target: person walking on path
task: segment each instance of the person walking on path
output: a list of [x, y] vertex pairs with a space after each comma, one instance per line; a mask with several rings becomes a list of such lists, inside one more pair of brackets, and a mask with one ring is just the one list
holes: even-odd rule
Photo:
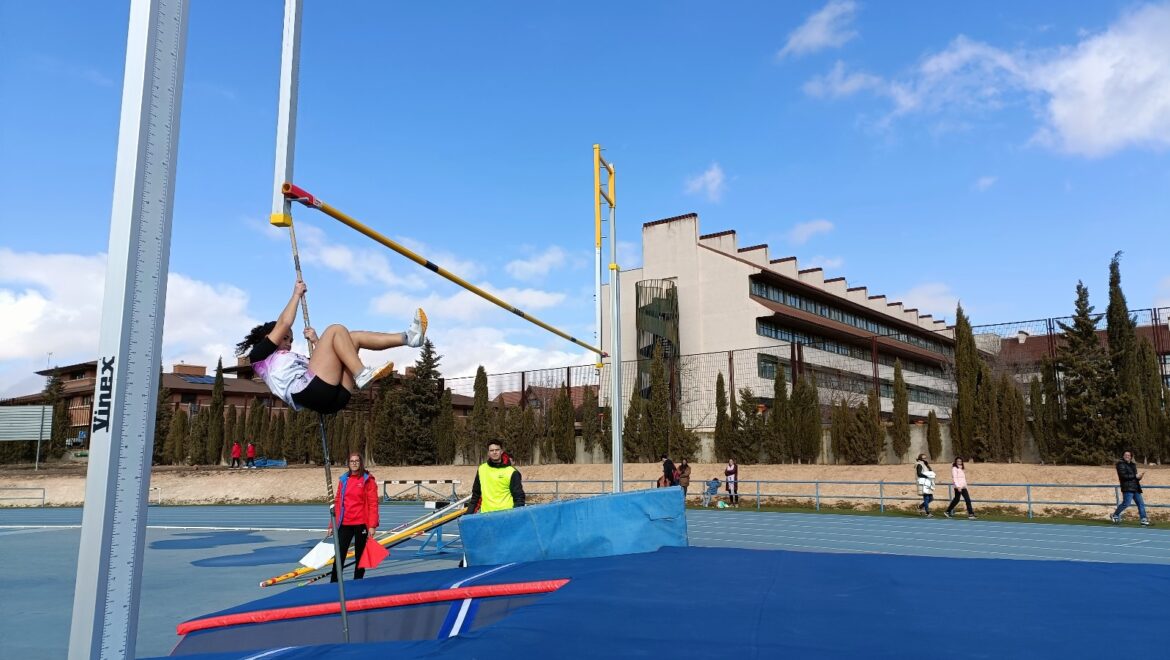
[[933, 517], [929, 510], [929, 506], [933, 499], [933, 496], [936, 474], [928, 463], [926, 454], [919, 454], [915, 464], [917, 485], [919, 494], [923, 496], [923, 501], [917, 507], [924, 517], [929, 518]]
[[963, 459], [957, 456], [952, 463], [952, 479], [954, 494], [952, 499], [944, 514], [948, 518], [952, 518], [954, 510], [960, 501], [960, 496], [964, 499], [967, 511], [968, 519], [975, 519], [971, 499], [968, 490]]
[[679, 473], [674, 463], [667, 455], [663, 454], [661, 458], [663, 469], [663, 475], [659, 481], [659, 487], [668, 487], [678, 485]]
[[729, 503], [733, 506], [738, 506], [739, 501], [738, 490], [738, 465], [733, 458], [728, 460], [725, 470], [725, 489], [728, 494]]
[[1150, 526], [1147, 515], [1140, 481], [1144, 478], [1144, 472], [1139, 474], [1131, 451], [1124, 451], [1121, 459], [1115, 464], [1123, 499], [1111, 516], [1112, 522], [1116, 524], [1120, 523], [1122, 513], [1133, 503], [1137, 504], [1141, 526]]
[[372, 540], [380, 521], [379, 510], [379, 495], [375, 478], [365, 468], [361, 453], [353, 452], [348, 457], [348, 471], [339, 477], [334, 504], [336, 514], [339, 554], [334, 561], [331, 582], [337, 582], [339, 565], [343, 564], [351, 542], [355, 545], [354, 580], [363, 579], [365, 572], [359, 565], [368, 541]]
[[251, 468], [255, 468], [256, 449], [253, 443], [249, 442], [246, 449], [246, 467]]
[[685, 499], [691, 478], [691, 467], [686, 457], [683, 457], [678, 467], [678, 485], [682, 487]]
[[231, 459], [230, 468], [240, 468], [241, 448], [239, 442], [235, 441], [231, 449]]
[[510, 461], [505, 462], [503, 458], [504, 454], [500, 440], [493, 440], [486, 445], [488, 460], [479, 466], [472, 487], [471, 496], [466, 507], [468, 513], [485, 513], [525, 506], [526, 496], [523, 488], [521, 474]]

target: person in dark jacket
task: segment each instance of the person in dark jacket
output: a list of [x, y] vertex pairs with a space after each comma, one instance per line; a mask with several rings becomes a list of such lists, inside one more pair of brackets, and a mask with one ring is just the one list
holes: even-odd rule
[[663, 467], [663, 477], [659, 480], [660, 487], [678, 486], [678, 479], [676, 467], [672, 460], [667, 455], [662, 455], [661, 459]]
[[493, 440], [487, 444], [488, 460], [479, 466], [472, 488], [471, 497], [467, 505], [467, 513], [484, 513], [524, 506], [526, 498], [523, 488], [521, 474], [509, 461], [505, 461], [501, 441]]
[[1119, 481], [1120, 489], [1123, 495], [1123, 500], [1110, 517], [1113, 523], [1120, 523], [1122, 513], [1132, 503], [1136, 503], [1139, 512], [1140, 524], [1148, 527], [1150, 523], [1147, 516], [1140, 482], [1144, 476], [1144, 472], [1139, 474], [1131, 451], [1124, 451], [1121, 459], [1116, 464], [1116, 470]]
[[342, 564], [352, 541], [355, 550], [354, 579], [359, 580], [364, 577], [365, 569], [358, 567], [367, 542], [372, 540], [380, 522], [378, 489], [375, 478], [365, 469], [363, 456], [356, 452], [348, 456], [348, 471], [340, 477], [335, 496], [334, 510], [336, 515], [340, 559], [334, 561], [331, 582], [337, 582], [338, 565]]

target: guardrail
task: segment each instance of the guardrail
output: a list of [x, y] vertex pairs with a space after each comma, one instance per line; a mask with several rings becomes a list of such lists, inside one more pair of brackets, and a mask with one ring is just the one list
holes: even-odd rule
[[[401, 496], [413, 490], [414, 494], [413, 501], [423, 501], [423, 491], [427, 491], [432, 497], [445, 500], [457, 500], [456, 487], [462, 483], [458, 480], [389, 480], [383, 482], [383, 502], [408, 500]], [[450, 495], [441, 493], [429, 486], [450, 485], [451, 489]], [[389, 493], [391, 485], [397, 490], [394, 494]]]
[[[760, 510], [769, 500], [808, 501], [817, 512], [824, 505], [846, 501], [875, 502], [881, 512], [900, 502], [921, 502], [916, 482], [784, 480], [774, 481], [759, 480], [751, 481], [739, 480], [737, 498], [755, 500], [755, 509]], [[1011, 505], [1024, 509], [1028, 518], [1033, 518], [1040, 509], [1052, 506], [1088, 507], [1093, 506], [1115, 508], [1123, 499], [1118, 485], [1067, 484], [991, 483], [969, 483], [968, 488], [978, 505]], [[611, 493], [611, 480], [528, 480], [523, 483], [528, 497], [550, 497], [554, 500]], [[1043, 493], [1056, 489], [1074, 489], [1100, 493], [1102, 497], [1091, 499], [1044, 499]], [[953, 483], [936, 484], [935, 506], [945, 506], [953, 496]], [[625, 481], [625, 491], [656, 487], [657, 481]], [[706, 482], [692, 480], [687, 499], [696, 499], [701, 497]], [[1145, 493], [1170, 491], [1170, 486], [1142, 486]], [[721, 481], [719, 492], [712, 499], [728, 499], [725, 482]], [[1153, 509], [1170, 509], [1170, 505], [1147, 501], [1145, 507]], [[1008, 491], [1006, 496], [984, 497], [988, 490], [992, 493]], [[1170, 497], [1157, 497], [1164, 501], [1170, 501]], [[945, 500], [941, 491], [946, 488]]]
[[[0, 500], [39, 500], [39, 506], [44, 508], [46, 499], [44, 488], [34, 487], [0, 487]], [[5, 493], [12, 491], [22, 492], [26, 491], [39, 493], [39, 495], [28, 495], [28, 496], [14, 495], [10, 496]]]

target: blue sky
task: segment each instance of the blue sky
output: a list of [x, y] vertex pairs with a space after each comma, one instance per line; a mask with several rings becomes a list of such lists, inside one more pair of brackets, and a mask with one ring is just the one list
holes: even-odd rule
[[[687, 2], [333, 3], [306, 1], [295, 179], [329, 202], [556, 326], [592, 338], [592, 253], [591, 144], [601, 142], [618, 169], [618, 216], [623, 268], [638, 266], [641, 222], [695, 211], [704, 233], [736, 228], [741, 244], [769, 243], [773, 257], [788, 255], [950, 321], [959, 298], [977, 325], [1069, 314], [1076, 281], [1082, 278], [1103, 310], [1108, 260], [1122, 249], [1124, 283], [1131, 308], [1170, 304], [1170, 193], [1170, 3]], [[0, 2], [0, 183], [0, 397], [40, 388], [34, 370], [94, 358], [107, 246], [128, 2]], [[191, 5], [163, 363], [214, 363], [252, 324], [273, 317], [287, 298], [294, 277], [286, 234], [267, 225], [274, 148], [282, 2], [196, 0]], [[588, 363], [578, 347], [512, 318], [325, 217], [300, 209], [295, 214], [314, 322], [400, 331], [415, 304], [425, 305], [447, 375]], [[414, 354], [400, 349], [389, 357], [407, 364]]]

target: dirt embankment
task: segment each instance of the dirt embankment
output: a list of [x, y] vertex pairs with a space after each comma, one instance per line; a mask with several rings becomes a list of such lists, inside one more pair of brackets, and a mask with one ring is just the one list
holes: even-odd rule
[[[980, 509], [995, 506], [1023, 511], [1027, 505], [994, 504], [991, 500], [1033, 501], [1033, 511], [1103, 516], [1115, 499], [1116, 476], [1112, 467], [1050, 466], [1027, 464], [970, 464], [967, 471], [971, 494]], [[238, 469], [199, 467], [157, 467], [151, 475], [152, 501], [159, 499], [167, 505], [307, 502], [324, 500], [324, 470], [319, 466], [296, 466], [284, 469]], [[911, 500], [893, 500], [899, 497], [918, 499], [912, 465], [851, 466], [817, 465], [744, 465], [740, 467], [740, 492], [745, 504], [754, 504], [757, 481], [818, 482], [822, 505], [877, 506], [879, 496], [889, 499], [887, 506], [912, 506]], [[537, 501], [558, 491], [583, 493], [608, 491], [613, 468], [603, 464], [521, 466], [527, 490]], [[40, 469], [7, 468], [0, 470], [0, 489], [44, 489], [47, 506], [79, 506], [84, 500], [85, 471], [80, 465]], [[467, 494], [474, 478], [474, 466], [425, 466], [421, 467], [376, 467], [371, 470], [379, 480], [460, 480], [455, 493]], [[759, 489], [766, 503], [809, 504], [818, 495], [818, 487], [811, 483], [761, 483]], [[629, 464], [623, 467], [627, 488], [647, 488], [660, 472], [657, 464]], [[723, 465], [693, 464], [690, 497], [697, 500], [703, 481], [715, 476], [723, 481]], [[0, 506], [39, 506], [40, 491], [0, 490]], [[1146, 466], [1143, 486], [1170, 486], [1170, 467]], [[1145, 495], [1148, 504], [1170, 504], [1170, 490], [1148, 488]], [[949, 465], [936, 465], [940, 484], [950, 481]], [[426, 485], [444, 496], [451, 493], [451, 484]], [[406, 489], [408, 497], [415, 493], [413, 487], [390, 484], [391, 494]], [[935, 491], [938, 501], [948, 497], [945, 484]], [[1170, 518], [1158, 509], [1151, 509], [1152, 518]], [[1030, 489], [1023, 486], [992, 486], [988, 484], [1033, 484]], [[34, 496], [33, 500], [4, 499], [17, 496]], [[1093, 502], [1098, 506], [1067, 504], [1073, 502]], [[1076, 488], [1071, 485], [1097, 485], [1101, 488]], [[874, 482], [866, 484], [846, 484], [829, 482]], [[423, 489], [423, 496], [435, 497]], [[341, 472], [335, 467], [334, 478]]]

